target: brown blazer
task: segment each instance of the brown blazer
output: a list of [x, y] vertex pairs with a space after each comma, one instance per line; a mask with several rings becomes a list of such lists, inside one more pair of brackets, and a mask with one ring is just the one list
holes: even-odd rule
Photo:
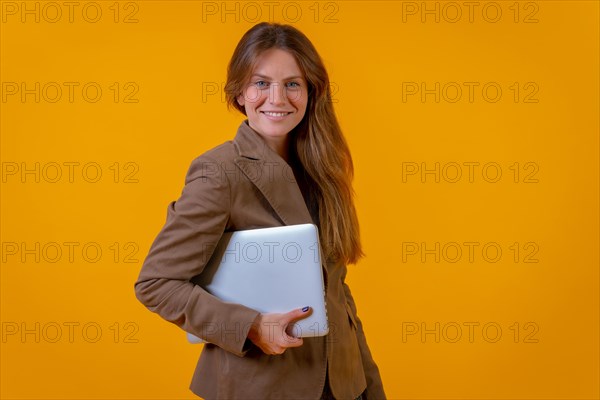
[[154, 241], [146, 258], [135, 286], [136, 296], [146, 307], [163, 318], [208, 341], [204, 346], [189, 389], [205, 399], [319, 399], [323, 390], [327, 366], [332, 393], [337, 400], [356, 399], [366, 388], [366, 400], [386, 399], [378, 368], [371, 355], [349, 287], [344, 282], [347, 271], [346, 265], [340, 262], [325, 261], [323, 265], [330, 332], [326, 337], [305, 338], [302, 346], [288, 349], [281, 355], [267, 355], [247, 339], [248, 330], [259, 312], [245, 306], [221, 301], [189, 280], [201, 273], [223, 232], [255, 228], [308, 223], [314, 223], [290, 166], [252, 129], [246, 119], [240, 126], [235, 138], [201, 155], [191, 163], [180, 198], [168, 206], [166, 223]]

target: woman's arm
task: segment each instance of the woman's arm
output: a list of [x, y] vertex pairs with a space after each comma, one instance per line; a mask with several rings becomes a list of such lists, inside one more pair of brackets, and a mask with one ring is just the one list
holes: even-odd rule
[[144, 262], [135, 287], [136, 296], [148, 309], [159, 314], [162, 318], [179, 326], [183, 329], [236, 355], [243, 356], [248, 349], [244, 346], [250, 328], [260, 313], [243, 305], [223, 302], [188, 280], [202, 272], [226, 228], [230, 213], [231, 196], [228, 178], [217, 162], [203, 154], [193, 161], [186, 176], [186, 182], [179, 200], [169, 203], [166, 223], [156, 237]]

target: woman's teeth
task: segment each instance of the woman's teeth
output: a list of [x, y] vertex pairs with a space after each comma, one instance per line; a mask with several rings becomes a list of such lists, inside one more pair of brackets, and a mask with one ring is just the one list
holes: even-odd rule
[[262, 112], [265, 113], [265, 114], [270, 116], [279, 117], [284, 116], [289, 114], [289, 112], [282, 113], [268, 112]]

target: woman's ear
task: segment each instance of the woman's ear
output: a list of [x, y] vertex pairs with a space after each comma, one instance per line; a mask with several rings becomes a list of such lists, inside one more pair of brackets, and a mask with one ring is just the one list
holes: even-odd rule
[[243, 107], [245, 103], [245, 100], [243, 94], [241, 94], [236, 97], [236, 99], [238, 104]]

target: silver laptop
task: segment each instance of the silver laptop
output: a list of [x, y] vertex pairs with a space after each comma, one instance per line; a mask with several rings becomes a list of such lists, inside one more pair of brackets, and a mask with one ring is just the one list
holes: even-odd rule
[[[326, 335], [329, 331], [327, 317], [321, 255], [317, 228], [313, 223], [267, 228], [262, 228], [225, 233], [216, 248], [203, 272], [191, 280], [212, 294], [224, 301], [242, 304], [263, 313], [285, 313], [297, 308], [308, 306], [312, 307], [312, 314], [308, 317], [297, 321], [293, 324], [291, 333], [297, 337], [314, 337]], [[190, 333], [186, 333], [191, 343], [202, 343], [205, 341]]]

